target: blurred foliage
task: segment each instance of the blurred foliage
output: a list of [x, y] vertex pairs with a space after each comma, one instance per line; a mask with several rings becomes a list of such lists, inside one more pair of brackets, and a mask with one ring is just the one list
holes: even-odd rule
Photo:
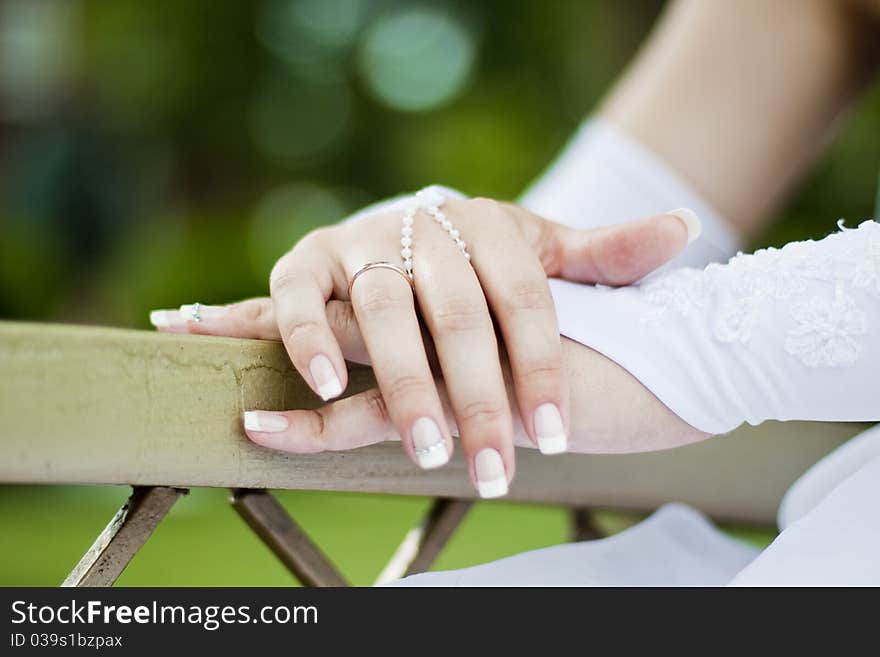
[[[191, 301], [216, 302], [265, 293], [268, 270], [279, 255], [313, 226], [332, 222], [366, 202], [438, 180], [476, 194], [511, 198], [539, 173], [625, 65], [661, 8], [660, 0], [532, 2], [528, 0], [429, 3], [388, 0], [266, 0], [250, 3], [191, 0], [175, 3], [4, 0], [0, 5], [0, 282], [0, 316], [144, 326], [148, 309]], [[874, 93], [860, 108], [779, 223], [760, 240], [766, 244], [822, 234], [838, 216], [854, 222], [871, 215], [880, 149], [880, 94]]]
[[[312, 227], [333, 222], [367, 202], [432, 182], [445, 183], [474, 194], [512, 199], [541, 171], [626, 64], [663, 6], [661, 0], [506, 0], [443, 0], [423, 3], [398, 0], [263, 0], [252, 2], [111, 0], [0, 0], [0, 317], [83, 322], [145, 327], [148, 310], [197, 300], [210, 304], [265, 293], [272, 262]], [[876, 89], [851, 117], [847, 126], [779, 221], [759, 242], [768, 245], [825, 233], [839, 216], [854, 224], [872, 214], [880, 149], [880, 93]], [[522, 527], [556, 527], [542, 538], [508, 545], [510, 551], [561, 539], [558, 516], [554, 510], [521, 510], [544, 518]], [[0, 581], [53, 583], [58, 575], [45, 554], [44, 577], [3, 574]], [[391, 506], [366, 498], [363, 518], [397, 517]], [[6, 539], [4, 557], [30, 543], [25, 533]], [[7, 526], [42, 533], [43, 527], [23, 522]], [[261, 582], [270, 580], [232, 576], [214, 581]], [[20, 499], [36, 505], [46, 493], [30, 493]], [[301, 500], [321, 508], [314, 494]], [[495, 555], [474, 550], [472, 560]], [[1, 496], [6, 519], [10, 495]]]
[[438, 181], [483, 195], [512, 198], [542, 169], [625, 63], [662, 6], [657, 0], [614, 2], [403, 2], [391, 0], [266, 0], [250, 3], [187, 0], [175, 3], [4, 0], [0, 6], [0, 106], [0, 316], [145, 326], [148, 309], [191, 301], [218, 302], [265, 293], [268, 271], [276, 258], [313, 226], [335, 221], [365, 202]]

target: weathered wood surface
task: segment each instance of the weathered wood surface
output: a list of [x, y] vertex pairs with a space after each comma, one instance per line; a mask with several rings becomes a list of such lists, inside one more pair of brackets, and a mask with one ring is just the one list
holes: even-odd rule
[[[243, 410], [315, 407], [319, 402], [290, 367], [282, 347], [277, 343], [103, 328], [0, 322], [0, 483], [160, 485], [178, 487], [276, 488], [361, 491], [453, 497], [473, 497], [460, 452], [449, 466], [424, 473], [402, 455], [399, 445], [385, 444], [348, 452], [298, 456], [269, 451], [245, 440], [239, 421]], [[572, 455], [545, 457], [532, 450], [519, 450], [518, 473], [508, 499], [600, 507], [651, 509], [666, 501], [686, 501], [719, 518], [772, 523], [778, 502], [789, 484], [813, 462], [864, 427], [857, 424], [769, 423], [677, 450], [639, 455]], [[352, 370], [350, 392], [366, 389], [373, 381], [368, 369]]]

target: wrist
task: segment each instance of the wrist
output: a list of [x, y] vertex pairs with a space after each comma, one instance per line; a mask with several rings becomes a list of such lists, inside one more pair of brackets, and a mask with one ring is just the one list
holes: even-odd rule
[[684, 445], [704, 440], [712, 435], [693, 427], [667, 407], [638, 379], [618, 363], [597, 351], [571, 340], [563, 338], [563, 351], [568, 368], [572, 399], [570, 451], [588, 453], [621, 453], [655, 451]]

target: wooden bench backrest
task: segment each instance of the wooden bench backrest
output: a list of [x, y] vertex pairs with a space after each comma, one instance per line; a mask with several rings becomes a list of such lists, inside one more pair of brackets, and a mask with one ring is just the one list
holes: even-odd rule
[[[427, 473], [417, 469], [393, 443], [348, 452], [295, 456], [262, 449], [243, 439], [239, 416], [244, 409], [310, 408], [319, 402], [294, 371], [279, 343], [89, 327], [0, 322], [0, 479], [1, 483], [158, 485], [178, 487], [279, 488], [376, 492], [466, 498], [474, 496], [460, 455], [447, 467]], [[819, 458], [861, 429], [863, 425], [789, 422], [750, 427], [707, 442], [665, 452], [636, 455], [570, 455], [546, 458], [532, 450], [519, 450], [518, 472], [509, 499], [581, 506], [650, 510], [667, 501], [686, 502], [717, 518], [772, 525], [781, 496], [796, 477]], [[371, 371], [358, 366], [352, 370], [350, 393], [373, 386]]]

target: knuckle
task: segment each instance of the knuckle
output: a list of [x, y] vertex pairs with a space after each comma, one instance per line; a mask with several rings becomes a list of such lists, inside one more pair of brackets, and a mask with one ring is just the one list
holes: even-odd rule
[[462, 410], [461, 417], [462, 422], [470, 425], [477, 424], [497, 424], [505, 419], [508, 412], [504, 405], [495, 402], [487, 401], [477, 401], [468, 403]]
[[365, 393], [364, 402], [372, 419], [382, 425], [390, 424], [391, 420], [385, 400], [382, 394], [379, 390], [375, 389]]
[[276, 263], [271, 272], [269, 281], [271, 294], [274, 296], [294, 286], [300, 277], [298, 272], [283, 258]]
[[292, 252], [301, 252], [316, 247], [321, 247], [329, 235], [337, 228], [333, 226], [324, 226], [312, 230], [302, 237], [293, 247]]
[[237, 305], [236, 311], [240, 318], [248, 322], [257, 323], [261, 323], [271, 316], [272, 312], [272, 307], [271, 300], [264, 298], [250, 300]]
[[534, 221], [528, 221], [520, 224], [520, 228], [526, 242], [534, 252], [543, 254], [547, 258], [553, 258], [558, 257], [557, 248], [553, 248], [559, 243], [556, 238], [555, 227], [551, 222], [541, 219]]
[[495, 213], [499, 213], [502, 209], [501, 203], [494, 199], [483, 197], [475, 197], [467, 202], [468, 207], [480, 212]]
[[436, 311], [432, 313], [432, 320], [438, 332], [445, 333], [455, 333], [479, 330], [491, 330], [491, 321], [484, 305], [470, 300], [453, 298], [444, 301], [438, 305]]
[[558, 231], [560, 227], [552, 222], [531, 214], [513, 214], [517, 236], [534, 256], [534, 260], [541, 268], [543, 273], [555, 269], [561, 256], [561, 244]]
[[404, 302], [400, 294], [386, 288], [363, 286], [357, 295], [357, 304], [364, 313], [371, 315], [382, 315], [392, 312], [398, 311], [404, 308]]
[[314, 335], [322, 332], [322, 324], [316, 320], [310, 319], [305, 319], [292, 323], [287, 329], [286, 334], [290, 343], [295, 344], [301, 341], [310, 334]]
[[552, 359], [546, 359], [527, 363], [517, 370], [516, 375], [520, 382], [528, 386], [539, 384], [544, 384], [556, 382], [562, 379], [564, 372], [562, 364], [560, 360]]
[[479, 216], [481, 222], [491, 222], [495, 223], [506, 222], [509, 218], [505, 205], [494, 199], [482, 197], [477, 197], [467, 201], [467, 208], [469, 212]]
[[327, 314], [329, 323], [336, 333], [343, 335], [349, 335], [355, 332], [357, 324], [351, 304], [339, 301], [331, 301], [327, 306]]
[[401, 375], [394, 378], [384, 386], [382, 391], [383, 395], [388, 402], [395, 405], [406, 399], [423, 399], [431, 393], [432, 382], [415, 375]]
[[507, 311], [514, 312], [529, 310], [550, 310], [553, 306], [552, 299], [546, 284], [546, 279], [524, 279], [515, 281], [510, 284], [508, 292], [503, 299]]
[[319, 408], [308, 413], [308, 419], [307, 428], [304, 434], [308, 440], [317, 443], [321, 443], [325, 442], [327, 437], [326, 426], [326, 418]]

